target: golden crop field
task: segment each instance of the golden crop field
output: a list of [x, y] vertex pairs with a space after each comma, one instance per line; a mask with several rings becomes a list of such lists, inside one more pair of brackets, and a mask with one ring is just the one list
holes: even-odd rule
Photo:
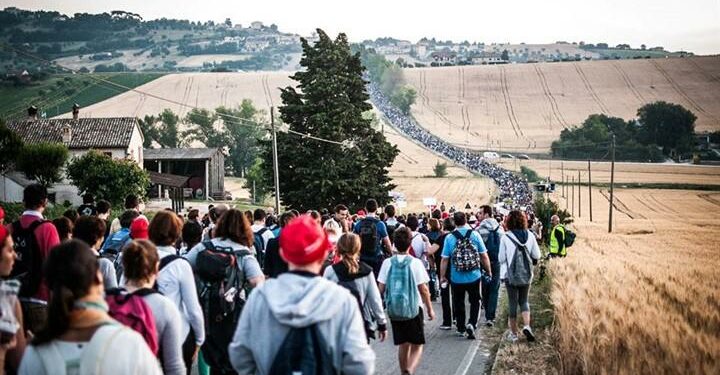
[[[699, 165], [616, 162], [615, 167], [615, 182], [620, 183], [650, 183], [675, 184], [720, 185], [720, 167]], [[563, 175], [577, 180], [577, 171], [581, 172], [581, 179], [585, 184], [587, 180], [587, 161], [573, 161], [541, 160], [537, 159], [527, 160], [500, 159], [497, 163], [510, 170], [520, 171], [520, 166], [529, 167], [542, 177], [550, 177], [556, 181], [561, 181]], [[591, 162], [591, 167], [593, 183], [608, 183], [610, 179], [611, 162]]]
[[[582, 217], [576, 218], [577, 239], [567, 258], [553, 261], [550, 267], [554, 281], [552, 300], [555, 307], [557, 335], [557, 348], [561, 358], [563, 372], [569, 374], [720, 374], [720, 246], [715, 239], [720, 233], [720, 193], [682, 190], [648, 190], [616, 189], [615, 196], [614, 230], [612, 234], [607, 234], [608, 210], [607, 190], [593, 189], [593, 223], [589, 221], [589, 195], [586, 188], [582, 192]], [[557, 192], [554, 197], [564, 206], [566, 201]], [[575, 197], [575, 212], [578, 213], [578, 199]]]
[[422, 126], [450, 142], [480, 149], [545, 152], [563, 129], [579, 124], [591, 114], [602, 113], [627, 119], [634, 118], [639, 107], [646, 103], [662, 100], [683, 105], [697, 115], [696, 130], [720, 130], [720, 56], [690, 58], [552, 63], [404, 69], [405, 81], [417, 90], [418, 98], [411, 112]]

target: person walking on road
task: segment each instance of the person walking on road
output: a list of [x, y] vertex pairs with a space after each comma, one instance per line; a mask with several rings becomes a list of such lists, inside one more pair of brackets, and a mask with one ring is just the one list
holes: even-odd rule
[[353, 228], [353, 232], [359, 235], [361, 240], [361, 252], [360, 259], [373, 268], [373, 272], [377, 276], [385, 255], [390, 253], [392, 246], [389, 239], [386, 224], [376, 217], [376, 212], [378, 209], [378, 202], [374, 199], [368, 199], [365, 206], [367, 211], [366, 216], [357, 222]]
[[501, 280], [505, 283], [508, 296], [508, 325], [510, 329], [507, 336], [508, 341], [514, 342], [518, 340], [517, 308], [520, 307], [524, 325], [522, 332], [530, 343], [536, 339], [530, 325], [530, 309], [528, 301], [529, 290], [533, 275], [533, 266], [540, 258], [540, 251], [536, 239], [527, 228], [527, 220], [524, 214], [517, 210], [512, 210], [507, 219], [508, 233], [502, 238], [499, 250], [499, 261], [501, 266], [500, 275]]
[[341, 373], [350, 375], [373, 374], [375, 369], [375, 356], [366, 339], [361, 314], [355, 298], [344, 288], [318, 275], [332, 247], [320, 225], [307, 214], [291, 221], [280, 233], [280, 254], [289, 263], [289, 271], [265, 282], [251, 293], [245, 306], [229, 349], [230, 362], [239, 374], [317, 374]]
[[398, 355], [400, 368], [402, 375], [415, 373], [422, 356], [423, 346], [425, 342], [422, 304], [427, 310], [428, 319], [432, 321], [435, 317], [428, 287], [429, 278], [422, 262], [418, 259], [408, 254], [411, 247], [412, 239], [411, 231], [407, 228], [400, 228], [394, 232], [394, 243], [398, 253], [392, 257], [384, 261], [379, 272], [378, 280], [380, 293], [384, 294], [387, 314], [391, 322], [394, 345], [399, 346]]
[[477, 230], [480, 235], [487, 250], [492, 272], [492, 278], [487, 282], [483, 282], [481, 288], [482, 300], [482, 304], [485, 314], [485, 324], [489, 327], [493, 327], [496, 314], [500, 283], [500, 264], [498, 258], [499, 247], [501, 238], [505, 235], [502, 227], [493, 216], [492, 206], [486, 205], [482, 205], [479, 214], [482, 220]]
[[[441, 284], [448, 281], [446, 270], [450, 263], [450, 280], [453, 297], [453, 305], [455, 309], [456, 326], [459, 335], [463, 335], [470, 339], [475, 339], [475, 332], [477, 325], [480, 307], [480, 283], [482, 276], [481, 266], [491, 278], [492, 272], [486, 249], [478, 233], [470, 228], [466, 221], [466, 216], [464, 212], [458, 211], [453, 214], [453, 219], [457, 229], [447, 236], [444, 243], [440, 270], [441, 274]], [[465, 305], [465, 297], [467, 293], [470, 306], [470, 318], [466, 324]]]

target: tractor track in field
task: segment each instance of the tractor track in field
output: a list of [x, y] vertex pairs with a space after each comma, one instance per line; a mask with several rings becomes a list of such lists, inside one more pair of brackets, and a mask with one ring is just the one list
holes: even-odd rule
[[610, 112], [595, 91], [582, 68], [577, 63], [573, 63], [573, 65], [585, 87], [590, 94], [593, 99], [600, 108], [604, 114], [609, 114]]

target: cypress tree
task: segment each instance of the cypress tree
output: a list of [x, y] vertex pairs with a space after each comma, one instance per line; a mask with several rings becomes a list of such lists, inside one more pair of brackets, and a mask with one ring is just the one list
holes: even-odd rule
[[[350, 140], [354, 143], [353, 147], [346, 147], [292, 134], [278, 133], [279, 182], [283, 206], [300, 210], [327, 208], [342, 203], [354, 208], [362, 207], [366, 199], [375, 197], [381, 205], [389, 201], [388, 192], [395, 187], [388, 175], [388, 170], [398, 153], [397, 148], [386, 141], [384, 135], [373, 128], [372, 117], [362, 115], [372, 109], [363, 77], [364, 69], [361, 63], [359, 53], [352, 54], [345, 34], [340, 34], [333, 42], [323, 30], [317, 29], [318, 41], [311, 46], [306, 39], [302, 38], [303, 56], [300, 63], [303, 68], [290, 77], [298, 83], [296, 88], [289, 86], [281, 90], [282, 105], [279, 109], [281, 120], [294, 131], [339, 142]], [[272, 187], [272, 150], [269, 142], [264, 145], [265, 177]]]

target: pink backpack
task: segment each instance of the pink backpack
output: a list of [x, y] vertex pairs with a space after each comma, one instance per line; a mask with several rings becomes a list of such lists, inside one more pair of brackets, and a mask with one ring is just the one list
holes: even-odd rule
[[120, 288], [106, 290], [106, 301], [109, 307], [109, 315], [114, 319], [139, 333], [145, 340], [153, 354], [157, 356], [159, 349], [159, 341], [154, 316], [151, 309], [143, 299], [144, 296], [158, 292], [149, 288], [140, 289], [132, 293], [128, 293], [125, 289]]

